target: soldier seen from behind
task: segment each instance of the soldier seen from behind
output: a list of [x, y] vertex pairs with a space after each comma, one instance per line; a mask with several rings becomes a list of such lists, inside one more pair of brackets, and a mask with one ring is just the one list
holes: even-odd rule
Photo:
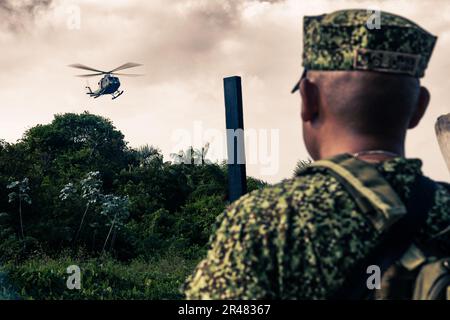
[[[421, 173], [422, 160], [405, 158], [405, 140], [407, 131], [417, 126], [429, 106], [430, 92], [419, 83], [426, 69], [437, 39], [413, 22], [397, 15], [382, 12], [380, 29], [367, 27], [371, 13], [366, 10], [344, 10], [329, 14], [304, 18], [303, 75], [293, 91], [301, 95], [301, 114], [304, 142], [314, 162], [294, 178], [249, 194], [234, 202], [219, 218], [216, 232], [212, 237], [208, 254], [184, 285], [187, 299], [444, 299], [450, 294], [450, 189], [448, 184], [433, 182]], [[380, 283], [368, 281], [371, 265], [381, 270]]]

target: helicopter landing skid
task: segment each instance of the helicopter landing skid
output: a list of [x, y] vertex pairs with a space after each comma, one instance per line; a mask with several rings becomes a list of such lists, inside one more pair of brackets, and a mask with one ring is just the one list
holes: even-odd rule
[[123, 94], [125, 92], [123, 91], [117, 91], [116, 93], [112, 94], [112, 100], [116, 99], [117, 98]]

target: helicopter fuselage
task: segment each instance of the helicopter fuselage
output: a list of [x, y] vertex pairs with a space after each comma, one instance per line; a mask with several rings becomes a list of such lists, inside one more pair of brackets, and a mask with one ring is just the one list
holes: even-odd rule
[[110, 76], [112, 75], [106, 74], [98, 83], [99, 87], [96, 91], [92, 91], [89, 86], [86, 88], [90, 91], [86, 93], [88, 94], [92, 97], [97, 98], [102, 95], [110, 94], [114, 97], [112, 98], [114, 99], [121, 95], [124, 91], [118, 91], [118, 90], [120, 86], [120, 81], [118, 77]]
[[109, 75], [105, 75], [99, 82], [99, 90], [101, 90], [104, 92], [101, 94], [111, 94], [116, 92], [120, 86], [120, 82], [118, 77], [111, 76]]

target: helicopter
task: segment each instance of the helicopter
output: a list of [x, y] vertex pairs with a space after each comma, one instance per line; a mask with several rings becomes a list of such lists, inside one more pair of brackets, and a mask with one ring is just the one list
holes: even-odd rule
[[142, 66], [142, 64], [128, 62], [110, 71], [103, 71], [96, 69], [80, 64], [72, 64], [68, 66], [71, 67], [96, 72], [91, 74], [77, 75], [77, 77], [86, 77], [103, 76], [103, 78], [98, 82], [99, 88], [94, 91], [88, 86], [85, 88], [89, 90], [87, 93], [90, 97], [97, 98], [103, 95], [111, 94], [113, 100], [117, 98], [125, 92], [123, 91], [119, 91], [120, 83], [118, 76], [130, 76], [134, 77], [138, 76], [142, 76], [142, 74], [125, 74], [117, 73], [117, 71], [135, 67]]

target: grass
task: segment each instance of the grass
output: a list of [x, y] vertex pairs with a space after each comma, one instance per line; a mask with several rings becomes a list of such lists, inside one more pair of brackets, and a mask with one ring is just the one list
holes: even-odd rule
[[[53, 258], [43, 255], [33, 257], [19, 264], [9, 263], [2, 266], [3, 277], [0, 273], [0, 299], [11, 299], [16, 297], [13, 288], [20, 288], [18, 293], [21, 299], [32, 300], [134, 300], [161, 299], [182, 299], [180, 288], [185, 279], [192, 271], [198, 260], [187, 260], [175, 252], [170, 252], [149, 262], [139, 258], [128, 263], [120, 262], [109, 256], [94, 258], [72, 258], [66, 254]], [[66, 271], [70, 265], [79, 265], [81, 272], [81, 290], [69, 290], [65, 284], [69, 275]], [[5, 281], [5, 273], [8, 277], [8, 281]]]

